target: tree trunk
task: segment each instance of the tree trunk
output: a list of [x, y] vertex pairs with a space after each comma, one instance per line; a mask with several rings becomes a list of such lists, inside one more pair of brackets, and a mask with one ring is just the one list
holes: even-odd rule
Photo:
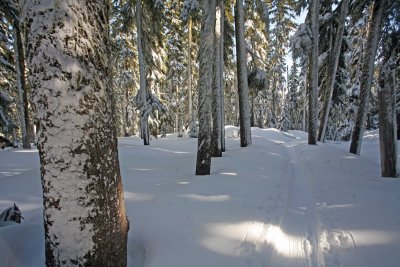
[[220, 64], [221, 69], [220, 74], [220, 87], [221, 95], [220, 93], [221, 103], [221, 137], [220, 135], [221, 141], [221, 148], [222, 152], [225, 152], [226, 148], [225, 141], [225, 115], [224, 94], [224, 30], [225, 12], [224, 1], [222, 0], [219, 3], [220, 10], [221, 14], [220, 23], [220, 29], [221, 29], [219, 47], [220, 51]]
[[23, 46], [22, 35], [20, 26], [18, 20], [14, 20], [13, 24], [14, 30], [14, 43], [15, 55], [17, 78], [17, 84], [19, 99], [19, 108], [20, 120], [22, 136], [22, 144], [24, 149], [31, 149], [32, 134], [31, 129], [31, 125], [28, 106], [27, 87], [25, 75], [25, 58]]
[[[221, 57], [221, 23], [222, 13], [221, 7], [219, 4], [216, 10], [215, 38], [214, 43], [214, 68], [213, 77], [212, 110], [212, 121], [213, 119], [212, 128], [211, 151], [212, 157], [222, 157], [222, 146], [221, 142], [222, 128], [222, 118], [221, 87], [221, 71], [222, 73], [221, 64], [222, 66]], [[222, 1], [218, 1], [222, 3]]]
[[320, 125], [319, 132], [318, 140], [321, 142], [325, 142], [325, 136], [329, 115], [330, 110], [332, 103], [332, 99], [336, 77], [340, 54], [346, 18], [348, 11], [349, 0], [343, 0], [341, 3], [341, 11], [338, 24], [338, 28], [336, 32], [334, 45], [331, 58], [332, 60], [329, 66], [330, 71], [328, 78], [328, 83], [329, 87], [328, 88], [329, 92], [325, 101], [323, 109], [323, 112]]
[[192, 87], [192, 63], [191, 58], [192, 44], [192, 19], [193, 18], [189, 17], [188, 26], [188, 69], [187, 67], [188, 75], [188, 101], [189, 99], [188, 106], [188, 112], [189, 110], [188, 117], [189, 122], [190, 136], [192, 137], [196, 137], [195, 130], [194, 128], [196, 127], [193, 112], [193, 107], [192, 100], [193, 96]]
[[144, 145], [150, 145], [149, 138], [150, 138], [148, 120], [149, 106], [147, 102], [146, 76], [146, 64], [145, 64], [142, 40], [142, 18], [141, 20], [142, 12], [142, 7], [141, 0], [136, 0], [136, 4], [137, 40], [138, 51], [139, 63], [140, 89], [141, 111], [140, 110], [141, 115], [140, 119], [141, 129], [141, 136], [144, 142]]
[[45, 246], [46, 266], [127, 266], [127, 234], [129, 225], [126, 217], [119, 164], [116, 133], [109, 73], [109, 46], [108, 1], [56, 1], [47, 6], [47, 1], [28, 1], [26, 7], [26, 19], [28, 33], [27, 60], [30, 71], [30, 79], [37, 120], [39, 124], [38, 137], [44, 209]]
[[318, 63], [319, 51], [318, 46], [319, 40], [318, 35], [319, 37], [318, 29], [319, 31], [319, 0], [313, 0], [311, 6], [311, 20], [312, 42], [312, 47], [311, 56], [310, 67], [309, 71], [311, 75], [310, 77], [309, 90], [309, 107], [308, 140], [308, 144], [315, 145], [317, 144], [317, 135], [318, 113]]
[[373, 10], [370, 19], [369, 28], [365, 52], [363, 62], [360, 90], [359, 105], [357, 113], [355, 126], [352, 137], [350, 148], [350, 153], [360, 155], [362, 140], [364, 132], [369, 103], [370, 91], [373, 77], [374, 63], [381, 32], [384, 11], [385, 11], [387, 0], [375, 0], [373, 3]]
[[395, 91], [396, 83], [396, 72], [395, 53], [391, 53], [393, 54], [383, 62], [383, 65], [380, 74], [378, 96], [379, 118], [379, 136], [380, 144], [381, 166], [382, 177], [396, 177], [397, 173], [397, 140], [396, 105], [396, 95]]
[[244, 19], [243, 0], [237, 0], [235, 8], [235, 29], [236, 41], [237, 63], [238, 92], [239, 98], [240, 139], [241, 147], [245, 147], [252, 144], [250, 122], [249, 91], [247, 77], [247, 69], [246, 52], [244, 30]]
[[198, 103], [199, 127], [198, 146], [196, 168], [196, 175], [209, 175], [211, 167], [211, 106], [211, 95], [212, 91], [214, 46], [215, 16], [215, 11], [216, 5], [215, 0], [201, 0], [202, 14], [199, 47], [199, 99]]

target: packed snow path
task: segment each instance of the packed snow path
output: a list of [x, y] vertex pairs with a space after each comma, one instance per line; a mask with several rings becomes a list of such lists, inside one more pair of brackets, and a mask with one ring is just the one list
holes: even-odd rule
[[[379, 166], [374, 158], [378, 150], [376, 135], [365, 138], [363, 150], [368, 157], [349, 154], [345, 144], [319, 144], [315, 146], [306, 145], [306, 133], [294, 131], [288, 134], [272, 129], [252, 129], [253, 145], [246, 148], [240, 148], [238, 138], [227, 138], [227, 149], [222, 158], [213, 158], [211, 176], [194, 176], [197, 139], [170, 137], [164, 139], [152, 140], [150, 146], [144, 146], [139, 138], [119, 138], [119, 150], [127, 210], [131, 225], [128, 244], [128, 267], [216, 267], [357, 266], [380, 266], [397, 267], [400, 259], [400, 180], [380, 178]], [[17, 202], [26, 220], [21, 225], [0, 227], [0, 257], [7, 266], [44, 266], [44, 247], [39, 169], [37, 150], [0, 150], [0, 210]]]

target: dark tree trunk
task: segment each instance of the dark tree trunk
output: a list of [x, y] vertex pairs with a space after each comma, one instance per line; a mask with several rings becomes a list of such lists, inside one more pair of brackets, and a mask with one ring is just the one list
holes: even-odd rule
[[383, 17], [387, 2], [387, 0], [375, 0], [373, 4], [373, 10], [370, 19], [367, 41], [364, 56], [362, 70], [360, 89], [360, 93], [358, 110], [350, 147], [350, 153], [360, 155], [362, 140], [363, 137], [368, 110], [371, 86], [373, 77], [374, 63], [381, 32]]
[[214, 40], [215, 22], [215, 11], [216, 5], [215, 0], [201, 0], [202, 12], [199, 51], [199, 104], [198, 108], [199, 122], [198, 147], [197, 154], [196, 171], [196, 175], [209, 175], [211, 167], [211, 118], [211, 95], [213, 75]]
[[[223, 40], [221, 34], [221, 26], [222, 12], [220, 4], [216, 10], [216, 25], [215, 29], [214, 52], [214, 61], [213, 59], [214, 67], [213, 77], [212, 110], [212, 121], [213, 119], [212, 128], [211, 151], [213, 157], [222, 157], [222, 138], [221, 140], [222, 132], [222, 119], [223, 121], [222, 112], [222, 102], [221, 104], [222, 89], [221, 85], [222, 81], [222, 68], [223, 60], [221, 63], [221, 53], [224, 51], [221, 51], [221, 41]], [[219, 2], [223, 4], [223, 0]]]
[[249, 91], [247, 77], [247, 69], [246, 52], [244, 31], [244, 19], [243, 0], [237, 0], [235, 8], [235, 27], [236, 41], [237, 63], [238, 90], [239, 100], [240, 139], [241, 147], [245, 147], [251, 145], [252, 141], [251, 137], [249, 97]]
[[311, 9], [311, 19], [312, 43], [312, 47], [309, 74], [310, 72], [309, 93], [309, 112], [308, 135], [308, 144], [315, 145], [317, 144], [318, 110], [318, 62], [319, 50], [318, 46], [319, 40], [318, 36], [319, 36], [318, 30], [319, 26], [319, 0], [312, 0]]
[[[397, 173], [397, 143], [396, 106], [396, 68], [397, 66], [395, 60], [396, 55], [400, 50], [400, 45], [390, 37], [389, 40], [385, 40], [387, 45], [385, 51], [390, 51], [387, 56], [385, 56], [379, 79], [378, 101], [379, 113], [379, 135], [380, 145], [381, 167], [382, 177], [396, 177]], [[398, 51], [390, 47], [390, 45], [398, 46]]]

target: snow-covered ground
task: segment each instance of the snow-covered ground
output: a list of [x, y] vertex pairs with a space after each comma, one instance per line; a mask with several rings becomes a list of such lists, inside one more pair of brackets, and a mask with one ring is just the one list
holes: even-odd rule
[[[152, 140], [150, 146], [143, 146], [142, 141], [135, 137], [119, 139], [119, 150], [127, 210], [131, 225], [128, 248], [128, 262], [130, 267], [169, 267], [302, 266], [400, 266], [400, 180], [380, 178], [378, 132], [368, 132], [363, 144], [361, 157], [348, 153], [348, 143], [332, 143], [307, 146], [307, 135], [299, 131], [284, 133], [274, 129], [252, 129], [253, 146], [240, 148], [235, 127], [227, 127], [226, 150], [222, 158], [215, 158], [212, 162], [212, 176], [194, 176], [197, 139], [170, 137], [164, 139]], [[25, 219], [22, 224], [0, 227], [0, 266], [44, 266], [44, 237], [38, 152], [34, 150], [11, 149], [0, 151], [0, 211], [17, 202]]]

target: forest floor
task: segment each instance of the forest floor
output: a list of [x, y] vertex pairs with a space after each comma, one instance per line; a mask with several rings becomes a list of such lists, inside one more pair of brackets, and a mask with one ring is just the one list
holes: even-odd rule
[[[320, 143], [316, 146], [307, 145], [307, 134], [299, 131], [281, 132], [275, 129], [252, 129], [253, 146], [241, 149], [238, 138], [234, 138], [235, 127], [227, 127], [226, 150], [222, 158], [213, 158], [210, 176], [194, 176], [197, 139], [169, 137], [151, 141], [151, 146], [144, 146], [138, 137], [119, 138], [119, 151], [127, 211], [131, 224], [128, 247], [128, 266], [133, 267], [205, 267], [266, 266], [270, 267], [301, 266], [398, 266], [400, 259], [400, 180], [380, 178], [379, 143], [377, 131], [368, 132], [364, 139], [361, 156], [348, 153], [349, 143]], [[36, 150], [9, 149], [0, 151], [0, 211], [15, 203], [19, 205], [25, 219], [22, 224], [0, 227], [0, 266], [44, 266], [44, 238], [42, 218], [42, 205], [38, 154]]]

